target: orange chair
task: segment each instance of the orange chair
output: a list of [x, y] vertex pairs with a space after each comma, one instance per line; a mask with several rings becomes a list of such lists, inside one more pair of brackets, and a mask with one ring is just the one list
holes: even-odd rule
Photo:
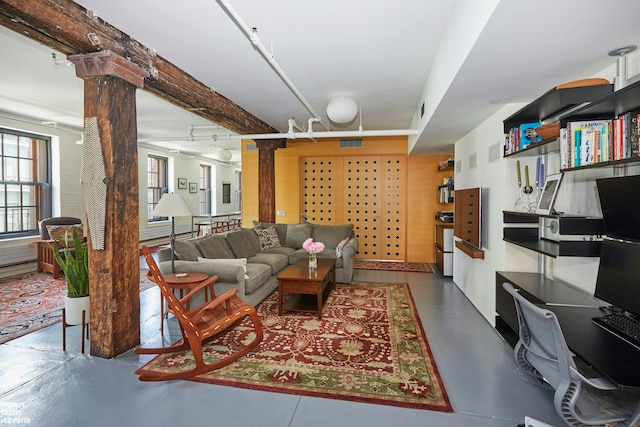
[[[171, 346], [159, 348], [135, 348], [135, 354], [153, 354], [170, 353], [185, 350], [192, 350], [195, 365], [191, 370], [169, 373], [156, 373], [140, 374], [140, 381], [152, 381], [182, 379], [194, 376], [220, 368], [247, 354], [263, 340], [263, 332], [262, 325], [255, 308], [251, 306], [236, 296], [238, 289], [232, 289], [216, 297], [213, 284], [218, 280], [218, 276], [212, 276], [193, 288], [182, 298], [178, 299], [174, 294], [166, 282], [147, 246], [142, 246], [141, 251], [145, 258], [149, 268], [148, 277], [159, 286], [161, 292], [167, 302], [167, 308], [177, 317], [183, 338]], [[247, 345], [225, 358], [209, 364], [205, 363], [202, 351], [203, 344], [230, 328], [235, 327], [246, 315], [251, 318], [255, 332], [255, 338]], [[190, 299], [200, 291], [208, 287], [212, 299], [193, 309], [188, 308]]]

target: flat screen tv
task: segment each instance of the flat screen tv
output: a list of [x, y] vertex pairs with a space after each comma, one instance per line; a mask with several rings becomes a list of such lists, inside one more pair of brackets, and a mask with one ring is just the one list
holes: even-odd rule
[[640, 316], [640, 244], [636, 243], [613, 240], [607, 238], [603, 240], [601, 250], [599, 268], [594, 296], [618, 308]]
[[610, 237], [640, 242], [640, 175], [629, 176], [600, 179], [596, 180], [606, 235]]

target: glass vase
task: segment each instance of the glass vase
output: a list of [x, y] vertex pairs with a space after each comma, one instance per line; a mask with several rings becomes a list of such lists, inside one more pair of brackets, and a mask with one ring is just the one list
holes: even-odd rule
[[309, 269], [316, 269], [317, 267], [317, 254], [315, 253], [309, 253]]

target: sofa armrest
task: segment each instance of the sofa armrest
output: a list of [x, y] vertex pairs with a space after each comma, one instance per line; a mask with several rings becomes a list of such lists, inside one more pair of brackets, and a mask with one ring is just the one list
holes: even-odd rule
[[[219, 282], [244, 284], [244, 269], [238, 265], [222, 265], [218, 264], [214, 265], [204, 262], [175, 260], [175, 273], [187, 273], [194, 272], [207, 274], [208, 276], [219, 275]], [[169, 274], [171, 269], [171, 261], [162, 261], [158, 264], [160, 269], [163, 274]]]
[[343, 249], [342, 257], [343, 261], [343, 267], [346, 269], [351, 270], [353, 269], [354, 257], [357, 251], [358, 247], [358, 242], [357, 238], [353, 237], [352, 236]]

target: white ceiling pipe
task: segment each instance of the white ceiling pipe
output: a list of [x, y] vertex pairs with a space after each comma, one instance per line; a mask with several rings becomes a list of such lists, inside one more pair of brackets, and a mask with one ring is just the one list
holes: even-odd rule
[[262, 134], [230, 135], [219, 135], [218, 139], [238, 140], [245, 139], [251, 139], [255, 140], [264, 139], [293, 139], [302, 138], [306, 139], [321, 138], [359, 137], [390, 136], [403, 136], [418, 135], [418, 130], [412, 129], [403, 129], [399, 130], [375, 130], [365, 131], [361, 130], [355, 131], [337, 131], [315, 132], [306, 132], [284, 133]]
[[[313, 117], [317, 117], [319, 116], [286, 74], [275, 60], [274, 56], [272, 55], [260, 41], [255, 30], [247, 25], [231, 5], [228, 0], [216, 0], [220, 5], [249, 39], [258, 50], [265, 60], [267, 60], [271, 66], [292, 92], [312, 116]], [[329, 129], [321, 122], [320, 123], [325, 130]]]

